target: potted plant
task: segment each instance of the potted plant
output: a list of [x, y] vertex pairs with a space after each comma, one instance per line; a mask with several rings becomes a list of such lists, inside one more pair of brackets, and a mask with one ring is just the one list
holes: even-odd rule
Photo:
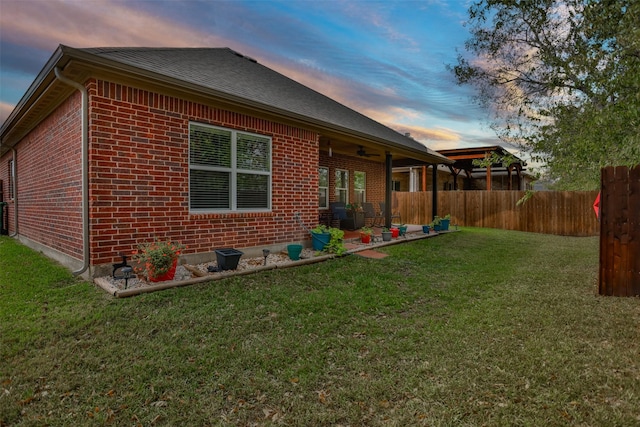
[[397, 238], [399, 236], [399, 232], [400, 232], [399, 228], [395, 226], [392, 226], [390, 229], [393, 238]]
[[430, 225], [435, 230], [433, 231], [437, 232], [441, 231], [441, 224], [442, 220], [441, 217], [437, 216], [436, 215]]
[[318, 251], [322, 251], [329, 242], [331, 238], [331, 235], [328, 227], [322, 224], [320, 224], [311, 230], [312, 242], [312, 246], [314, 250]]
[[181, 244], [169, 241], [164, 242], [159, 240], [154, 241], [145, 243], [138, 245], [138, 249], [133, 252], [133, 259], [141, 265], [135, 271], [145, 274], [150, 282], [156, 282], [170, 280], [174, 279], [178, 258], [184, 248]]
[[431, 226], [428, 224], [426, 225], [422, 225], [422, 229], [424, 234], [429, 234]]
[[382, 235], [383, 241], [391, 241], [392, 237], [392, 232], [386, 227], [382, 229]]
[[373, 234], [373, 229], [368, 227], [361, 227], [360, 232], [361, 242], [366, 244], [370, 243], [372, 234]]
[[363, 208], [359, 204], [355, 203], [345, 204], [345, 206], [347, 217], [353, 219], [353, 227], [356, 229], [363, 227], [365, 224], [365, 216]]
[[347, 250], [343, 243], [344, 231], [338, 228], [330, 227], [328, 230], [330, 235], [330, 239], [328, 244], [324, 248], [324, 252], [332, 253], [340, 256], [344, 254]]
[[441, 229], [442, 231], [446, 231], [449, 229], [450, 221], [450, 214], [447, 214], [446, 216], [441, 219]]
[[399, 232], [399, 236], [404, 236], [406, 233], [407, 229], [407, 225], [405, 224], [401, 224], [398, 226]]

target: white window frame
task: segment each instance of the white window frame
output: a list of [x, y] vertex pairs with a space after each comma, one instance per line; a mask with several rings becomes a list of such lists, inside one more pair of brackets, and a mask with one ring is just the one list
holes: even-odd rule
[[[199, 213], [219, 213], [242, 212], [270, 212], [272, 208], [272, 138], [269, 136], [196, 122], [189, 122], [189, 153], [191, 146], [191, 130], [193, 126], [218, 130], [231, 133], [231, 158], [230, 167], [225, 167], [210, 165], [191, 164], [191, 155], [189, 154], [189, 208], [190, 212]], [[191, 172], [194, 170], [199, 170], [230, 173], [229, 184], [229, 201], [230, 207], [227, 209], [205, 208], [193, 208], [191, 205]], [[243, 169], [238, 167], [237, 162], [237, 145], [238, 135], [245, 135], [268, 139], [268, 171]], [[238, 208], [237, 180], [238, 174], [243, 174], [267, 176], [268, 180], [267, 189], [267, 206], [254, 208]]]
[[[342, 169], [336, 169], [334, 174], [335, 184], [335, 188], [334, 190], [336, 198], [335, 199], [336, 201], [340, 201], [340, 192], [344, 190], [345, 196], [344, 202], [345, 204], [349, 203], [349, 171]], [[338, 176], [339, 173], [344, 173], [345, 175], [346, 187], [339, 187], [338, 184], [339, 181]]]
[[[355, 202], [358, 203], [362, 203], [366, 202], [366, 172], [362, 171], [354, 171], [354, 184]], [[362, 188], [357, 188], [356, 184], [357, 182], [356, 175], [361, 174], [364, 176], [364, 187]], [[359, 199], [358, 194], [362, 194], [361, 199], [359, 202], [358, 199]]]
[[[327, 179], [326, 186], [320, 185], [320, 179], [318, 181], [318, 191], [319, 205], [319, 209], [329, 209], [329, 168], [321, 166], [318, 170], [319, 170], [319, 175], [318, 173], [319, 178], [321, 174], [320, 172], [322, 170], [326, 171], [326, 181]], [[322, 199], [321, 192], [324, 188], [324, 202]]]

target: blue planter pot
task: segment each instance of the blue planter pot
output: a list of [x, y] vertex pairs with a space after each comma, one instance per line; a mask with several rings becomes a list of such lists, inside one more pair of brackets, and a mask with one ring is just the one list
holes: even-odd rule
[[329, 242], [331, 237], [331, 233], [317, 233], [311, 232], [312, 240], [312, 246], [314, 250], [318, 251], [322, 251], [324, 248]]
[[423, 225], [422, 228], [424, 234], [429, 234], [430, 230], [430, 226], [428, 225]]
[[441, 229], [442, 231], [446, 231], [449, 229], [450, 219], [442, 219], [441, 222]]
[[399, 235], [401, 236], [405, 235], [407, 228], [407, 226], [399, 226]]
[[287, 246], [288, 255], [290, 259], [295, 261], [300, 259], [300, 255], [303, 249], [302, 245], [298, 244], [291, 244]]

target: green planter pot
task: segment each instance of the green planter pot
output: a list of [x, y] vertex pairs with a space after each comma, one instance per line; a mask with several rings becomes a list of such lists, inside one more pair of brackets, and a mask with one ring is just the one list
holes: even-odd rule
[[311, 232], [312, 240], [312, 246], [315, 251], [322, 251], [324, 248], [329, 242], [331, 238], [331, 234], [329, 233], [317, 233]]
[[287, 246], [288, 255], [291, 260], [299, 260], [301, 252], [302, 252], [303, 246], [299, 244], [291, 244]]

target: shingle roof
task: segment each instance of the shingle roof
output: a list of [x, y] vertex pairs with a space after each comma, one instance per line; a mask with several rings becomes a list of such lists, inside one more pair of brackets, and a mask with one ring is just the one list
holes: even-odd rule
[[340, 128], [353, 131], [443, 159], [446, 163], [446, 158], [416, 141], [349, 108], [344, 105], [261, 64], [254, 60], [228, 48], [119, 48], [86, 48], [77, 50], [109, 60], [182, 81], [237, 98], [265, 105], [265, 109], [273, 109], [298, 116], [302, 116]]

